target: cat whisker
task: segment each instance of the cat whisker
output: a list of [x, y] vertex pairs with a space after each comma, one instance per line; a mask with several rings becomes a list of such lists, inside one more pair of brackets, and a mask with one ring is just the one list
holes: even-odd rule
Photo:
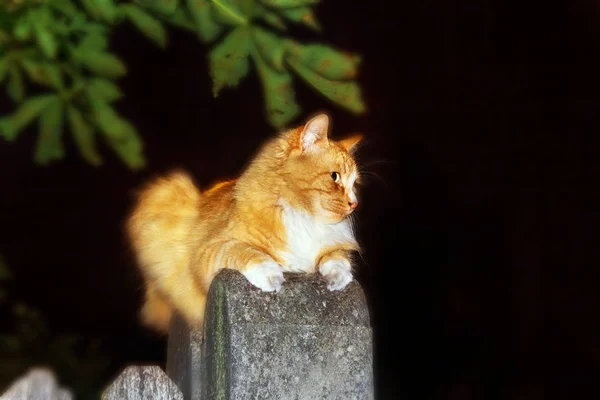
[[[380, 182], [386, 186], [386, 188], [389, 188], [389, 186], [385, 179], [384, 180], [381, 176], [374, 172], [368, 171], [362, 171], [360, 172], [361, 178], [361, 180], [368, 181], [369, 179], [367, 178], [372, 177], [377, 178]], [[363, 177], [367, 179], [362, 179]]]

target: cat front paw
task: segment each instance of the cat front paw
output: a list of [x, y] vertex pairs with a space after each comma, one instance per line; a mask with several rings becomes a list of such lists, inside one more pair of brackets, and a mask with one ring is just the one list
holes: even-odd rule
[[265, 292], [279, 292], [284, 281], [285, 281], [282, 270], [280, 265], [273, 261], [268, 261], [254, 265], [244, 272], [244, 275], [250, 283]]
[[350, 263], [346, 260], [333, 259], [325, 262], [320, 266], [319, 270], [326, 280], [328, 284], [328, 289], [332, 291], [344, 289], [353, 279]]

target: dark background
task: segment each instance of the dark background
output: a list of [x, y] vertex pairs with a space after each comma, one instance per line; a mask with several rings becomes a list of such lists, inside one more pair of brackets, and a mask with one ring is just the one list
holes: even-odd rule
[[[360, 80], [370, 113], [357, 118], [335, 107], [300, 83], [295, 86], [305, 113], [296, 122], [321, 109], [331, 113], [334, 137], [362, 130], [367, 139], [359, 158], [375, 176], [362, 192], [359, 238], [366, 251], [358, 276], [371, 306], [375, 341], [377, 392], [379, 399], [540, 399], [557, 394], [564, 398], [596, 398], [600, 351], [600, 332], [597, 249], [590, 254], [597, 235], [600, 167], [598, 160], [600, 65], [597, 61], [599, 16], [595, 4], [570, 3], [567, 25], [551, 18], [549, 6], [514, 1], [487, 0], [396, 2], [379, 0], [366, 2], [324, 1], [317, 13], [326, 31], [317, 37], [298, 31], [307, 39], [326, 40], [338, 47], [362, 53], [364, 60]], [[22, 299], [44, 311], [54, 330], [101, 337], [113, 360], [111, 375], [127, 364], [164, 362], [165, 343], [140, 327], [136, 317], [143, 289], [123, 232], [123, 221], [132, 204], [132, 191], [149, 178], [179, 166], [191, 171], [201, 186], [239, 173], [260, 144], [274, 133], [264, 120], [260, 83], [254, 76], [214, 100], [205, 60], [206, 51], [191, 34], [173, 32], [168, 50], [162, 52], [126, 26], [117, 32], [111, 45], [129, 65], [130, 74], [121, 82], [127, 96], [118, 109], [135, 123], [144, 137], [149, 167], [141, 173], [130, 172], [105, 148], [106, 164], [97, 170], [80, 161], [71, 143], [68, 159], [47, 168], [35, 167], [32, 161], [35, 132], [23, 134], [16, 145], [0, 144], [0, 250], [16, 274], [15, 289]]]

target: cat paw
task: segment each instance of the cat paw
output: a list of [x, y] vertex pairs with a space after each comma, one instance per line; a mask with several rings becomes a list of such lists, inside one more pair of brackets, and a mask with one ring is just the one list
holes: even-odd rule
[[254, 265], [244, 272], [244, 275], [250, 283], [265, 292], [279, 292], [284, 281], [283, 272], [280, 266], [273, 261], [267, 261], [262, 263]]
[[346, 260], [335, 260], [329, 260], [320, 265], [319, 270], [326, 280], [328, 285], [328, 289], [332, 291], [344, 289], [353, 279], [350, 263]]

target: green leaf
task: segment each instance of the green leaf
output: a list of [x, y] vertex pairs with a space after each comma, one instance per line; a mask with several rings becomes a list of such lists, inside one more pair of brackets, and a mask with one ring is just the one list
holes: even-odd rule
[[70, 129], [80, 153], [87, 162], [94, 166], [98, 166], [102, 164], [102, 160], [97, 150], [93, 127], [88, 124], [79, 110], [70, 104], [67, 108], [67, 118], [69, 123]]
[[234, 87], [238, 85], [239, 81], [247, 75], [249, 68], [250, 34], [248, 27], [243, 26], [233, 30], [222, 42], [209, 53], [210, 73], [213, 80], [213, 93], [215, 97], [219, 94], [220, 90], [225, 87]]
[[229, 0], [230, 2], [235, 4], [242, 14], [247, 17], [254, 17], [256, 13], [261, 7], [257, 4], [256, 0]]
[[94, 22], [90, 22], [90, 21], [84, 18], [84, 23], [82, 27], [81, 28], [82, 31], [86, 33], [102, 34], [107, 35], [109, 31], [109, 28], [105, 25], [101, 23]]
[[167, 33], [161, 22], [137, 6], [130, 4], [125, 4], [120, 6], [120, 8], [128, 19], [146, 36], [153, 41], [158, 44], [161, 48], [165, 48], [167, 43]]
[[119, 87], [112, 81], [106, 79], [98, 78], [91, 78], [87, 84], [87, 91], [89, 96], [95, 100], [109, 103], [119, 99], [123, 97], [123, 94]]
[[72, 31], [71, 27], [66, 23], [64, 19], [58, 19], [53, 22], [52, 27], [52, 31], [58, 39], [59, 43], [64, 41], [64, 39], [66, 39], [71, 35]]
[[280, 73], [269, 67], [267, 63], [262, 58], [258, 50], [253, 46], [252, 53], [263, 87], [268, 121], [276, 128], [282, 128], [300, 113], [300, 108], [295, 100], [295, 93], [292, 84], [292, 76], [287, 72]]
[[259, 14], [260, 18], [262, 18], [264, 21], [270, 25], [275, 28], [283, 31], [287, 31], [287, 28], [283, 19], [276, 13], [265, 9], [265, 11]]
[[118, 115], [110, 105], [100, 102], [94, 102], [93, 105], [95, 118], [101, 130], [104, 134], [109, 144], [129, 167], [135, 170], [141, 168], [146, 164], [142, 153], [142, 143], [135, 128], [127, 121]]
[[36, 39], [38, 44], [45, 56], [51, 59], [56, 58], [58, 48], [58, 44], [53, 34], [48, 30], [44, 27], [40, 25], [35, 25], [35, 31]]
[[108, 47], [108, 38], [105, 31], [99, 30], [95, 30], [87, 33], [84, 37], [79, 43], [77, 47], [79, 52], [96, 51], [105, 51]]
[[28, 59], [24, 59], [22, 62], [23, 68], [31, 80], [39, 84], [59, 89], [63, 87], [62, 77], [60, 67], [57, 63], [38, 62]]
[[287, 8], [304, 6], [317, 4], [321, 0], [260, 0], [260, 2], [267, 6], [279, 8]]
[[285, 67], [284, 62], [285, 40], [274, 34], [259, 27], [255, 27], [252, 31], [255, 45], [261, 56], [269, 65], [272, 68], [279, 72], [285, 72]]
[[64, 147], [61, 138], [63, 129], [64, 109], [62, 101], [57, 97], [49, 103], [40, 114], [39, 125], [40, 132], [38, 138], [34, 158], [35, 162], [41, 165], [46, 165], [55, 160], [64, 158]]
[[54, 0], [50, 2], [49, 1], [49, 5], [63, 14], [68, 17], [72, 17], [79, 13], [77, 6], [70, 0]]
[[94, 19], [102, 21], [107, 22], [111, 24], [115, 22], [118, 15], [118, 10], [113, 0], [80, 0], [86, 10]]
[[85, 31], [88, 26], [97, 23], [92, 21], [88, 18], [88, 14], [82, 11], [79, 11], [70, 17], [69, 24], [70, 29], [74, 31]]
[[176, 10], [178, 8], [179, 2], [178, 0], [154, 0], [155, 5], [154, 7], [157, 11], [161, 11], [167, 14], [173, 14]]
[[317, 74], [311, 70], [296, 62], [290, 62], [290, 64], [297, 73], [308, 83], [329, 99], [343, 107], [355, 113], [360, 114], [365, 112], [365, 106], [362, 100], [360, 88], [356, 82], [350, 81], [335, 81], [329, 80]]
[[173, 15], [166, 18], [167, 21], [173, 25], [185, 29], [195, 31], [196, 27], [194, 21], [191, 16], [189, 10], [185, 7], [179, 7], [173, 14]]
[[176, 10], [178, 8], [179, 2], [178, 0], [154, 0], [155, 6], [154, 6], [157, 11], [161, 11], [167, 14], [173, 14]]
[[13, 30], [13, 34], [16, 39], [20, 41], [25, 41], [30, 39], [32, 34], [32, 23], [29, 17], [29, 13], [24, 13], [17, 19], [14, 25]]
[[162, 14], [171, 15], [175, 13], [178, 8], [179, 0], [137, 0], [136, 2], [144, 7], [158, 12]]
[[37, 117], [40, 113], [49, 103], [58, 98], [56, 95], [42, 95], [31, 97], [24, 101], [21, 105], [13, 114], [0, 118], [0, 133], [7, 141], [13, 141], [23, 129]]
[[25, 88], [21, 71], [14, 63], [9, 66], [9, 79], [7, 85], [7, 93], [10, 98], [19, 103], [23, 101], [25, 94]]
[[28, 17], [31, 22], [33, 27], [40, 26], [46, 27], [50, 25], [53, 21], [53, 16], [50, 8], [45, 5], [41, 5], [37, 7], [30, 7], [28, 11]]
[[110, 53], [100, 52], [82, 52], [78, 51], [77, 58], [92, 72], [100, 76], [110, 78], [116, 78], [125, 75], [127, 71], [126, 67], [120, 59]]
[[303, 24], [316, 31], [320, 31], [321, 27], [316, 18], [311, 8], [306, 6], [278, 10], [282, 15], [293, 22]]
[[213, 20], [211, 13], [211, 8], [209, 0], [186, 0], [192, 18], [195, 24], [198, 35], [201, 40], [206, 43], [211, 42], [223, 31], [223, 27]]
[[310, 45], [304, 45], [291, 41], [286, 42], [287, 50], [287, 55], [286, 59], [290, 62], [297, 64], [301, 64], [321, 76], [330, 80], [348, 80], [355, 79], [358, 74], [358, 69], [360, 62], [360, 56], [338, 51], [328, 46], [318, 44]]
[[114, 23], [119, 13], [118, 9], [115, 3], [115, 0], [94, 0], [102, 10], [103, 19], [110, 23]]
[[211, 0], [213, 11], [212, 15], [215, 21], [226, 25], [230, 25], [234, 26], [243, 25], [247, 24], [248, 20], [242, 13], [238, 7], [230, 0]]

